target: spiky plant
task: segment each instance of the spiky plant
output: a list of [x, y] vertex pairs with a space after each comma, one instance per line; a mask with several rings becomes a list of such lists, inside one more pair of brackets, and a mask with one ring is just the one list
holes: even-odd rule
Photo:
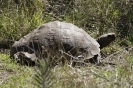
[[35, 78], [35, 83], [34, 83], [36, 87], [37, 85], [37, 88], [47, 88], [51, 87], [53, 83], [52, 80], [53, 77], [51, 71], [50, 72], [50, 67], [47, 61], [43, 59], [42, 58], [39, 62], [39, 64], [37, 68], [38, 68], [36, 73], [35, 76], [34, 80]]

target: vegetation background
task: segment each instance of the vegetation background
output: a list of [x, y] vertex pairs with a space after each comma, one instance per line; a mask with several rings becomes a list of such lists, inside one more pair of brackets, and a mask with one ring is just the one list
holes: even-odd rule
[[[133, 88], [133, 50], [132, 46], [133, 40], [133, 0], [0, 0], [0, 49], [1, 53], [0, 54], [0, 88], [36, 88], [41, 87], [46, 88], [44, 87], [57, 88]], [[96, 38], [100, 35], [107, 33], [112, 32], [116, 33], [116, 40], [112, 44], [101, 51], [103, 59], [102, 61], [103, 65], [99, 66], [88, 64], [88, 66], [79, 68], [73, 68], [66, 65], [64, 66], [56, 66], [54, 69], [46, 70], [44, 65], [44, 70], [40, 69], [37, 69], [37, 67], [20, 66], [15, 62], [11, 62], [9, 55], [9, 50], [14, 41], [19, 40], [23, 36], [27, 34], [38, 26], [45, 23], [51, 21], [55, 20], [66, 21], [74, 24], [82, 28], [92, 36]], [[40, 78], [39, 79], [38, 75], [43, 77]], [[39, 82], [42, 86], [38, 86]]]

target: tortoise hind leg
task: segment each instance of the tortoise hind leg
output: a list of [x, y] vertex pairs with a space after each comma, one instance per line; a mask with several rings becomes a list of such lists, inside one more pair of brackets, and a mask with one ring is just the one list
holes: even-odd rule
[[94, 55], [94, 57], [90, 59], [89, 60], [90, 63], [95, 64], [99, 63], [98, 56], [99, 55]]

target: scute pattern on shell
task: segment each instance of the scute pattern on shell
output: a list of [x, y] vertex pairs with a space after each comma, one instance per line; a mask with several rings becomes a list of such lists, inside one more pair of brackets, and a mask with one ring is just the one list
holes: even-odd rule
[[60, 51], [58, 50], [63, 50], [63, 51], [72, 55], [75, 57], [77, 57], [83, 55], [85, 59], [86, 58], [88, 59], [100, 54], [100, 46], [94, 38], [93, 38], [86, 32], [82, 29], [70, 23], [57, 21], [53, 21], [53, 22], [46, 23], [33, 30], [33, 31], [28, 34], [20, 39], [20, 40], [14, 43], [11, 49], [11, 53], [10, 51], [11, 56], [14, 56], [15, 53], [20, 52], [29, 52], [27, 53], [32, 54], [38, 51], [43, 51], [43, 50], [38, 48], [42, 47], [45, 50], [51, 49], [56, 53]]

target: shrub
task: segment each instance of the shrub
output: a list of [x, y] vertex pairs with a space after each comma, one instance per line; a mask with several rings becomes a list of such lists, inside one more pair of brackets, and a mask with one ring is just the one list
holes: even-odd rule
[[117, 35], [123, 38], [132, 35], [132, 28], [133, 20], [132, 22], [133, 16], [132, 17], [133, 11], [133, 5], [131, 0], [120, 0], [122, 1], [114, 0], [33, 0], [35, 1], [29, 0], [12, 0], [4, 1], [6, 0], [1, 0], [0, 7], [1, 8], [0, 15], [0, 39], [3, 40], [7, 39], [14, 40], [12, 41], [17, 40], [21, 37], [41, 24], [42, 24], [49, 21], [57, 20], [70, 22], [84, 29], [91, 34], [92, 33], [96, 36], [109, 32], [113, 32], [117, 33]]

